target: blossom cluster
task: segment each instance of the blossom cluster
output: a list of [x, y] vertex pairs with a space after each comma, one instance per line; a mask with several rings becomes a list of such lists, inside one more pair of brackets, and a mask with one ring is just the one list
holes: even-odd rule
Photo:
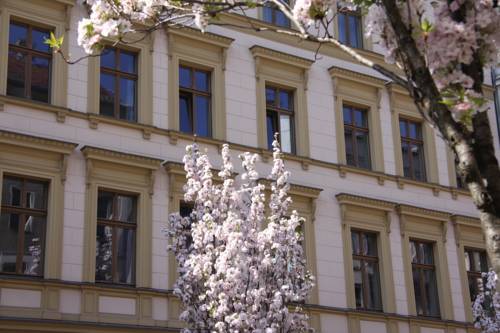
[[481, 333], [495, 333], [500, 332], [500, 294], [497, 290], [498, 278], [495, 272], [492, 270], [487, 273], [483, 273], [483, 282], [480, 289], [481, 289], [473, 303], [472, 312], [473, 310], [474, 323], [475, 327], [481, 330]]
[[177, 214], [170, 215], [168, 234], [171, 238], [170, 248], [177, 258], [179, 276], [173, 290], [185, 307], [180, 317], [188, 324], [184, 332], [251, 332], [262, 333], [285, 332], [309, 332], [307, 317], [301, 310], [299, 304], [305, 302], [313, 285], [313, 277], [307, 270], [302, 244], [303, 239], [302, 230], [303, 219], [294, 211], [288, 210], [291, 200], [288, 194], [290, 173], [285, 170], [279, 146], [275, 140], [273, 156], [274, 160], [270, 178], [271, 183], [269, 203], [266, 210], [266, 186], [259, 181], [259, 175], [255, 167], [259, 155], [247, 153], [240, 155], [243, 171], [239, 186], [235, 185], [234, 172], [228, 146], [224, 145], [222, 152], [222, 169], [218, 174], [217, 182], [207, 155], [200, 152], [197, 144], [189, 145], [184, 160], [187, 181], [185, 187], [184, 201], [194, 204], [190, 215], [184, 218]]

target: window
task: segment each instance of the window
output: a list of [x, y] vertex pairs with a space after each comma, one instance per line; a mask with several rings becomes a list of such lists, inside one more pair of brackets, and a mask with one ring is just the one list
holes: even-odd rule
[[400, 118], [399, 122], [400, 126], [402, 155], [403, 161], [403, 173], [405, 177], [420, 181], [425, 181], [426, 179], [425, 167], [424, 146], [422, 135], [422, 127], [421, 123], [406, 119]]
[[477, 295], [479, 290], [479, 286], [482, 281], [482, 277], [481, 273], [489, 271], [488, 270], [487, 256], [484, 250], [471, 249], [465, 248], [464, 252], [465, 258], [465, 266], [467, 273], [468, 282], [471, 301], [474, 301]]
[[211, 137], [211, 95], [210, 72], [185, 66], [179, 66], [179, 111], [180, 131], [185, 133], [196, 134], [200, 136], [207, 137]]
[[48, 183], [36, 180], [11, 176], [5, 176], [3, 180], [2, 193], [2, 201], [0, 221], [0, 272], [14, 274], [38, 276], [43, 276], [45, 239], [45, 233], [47, 218]]
[[357, 11], [356, 12], [350, 11], [342, 11], [338, 13], [338, 27], [339, 35], [338, 37], [340, 42], [351, 47], [358, 48], [363, 48], [363, 43], [361, 18], [361, 14]]
[[[268, 23], [279, 26], [283, 27], [290, 28], [291, 24], [289, 18], [280, 10], [275, 6], [271, 4], [269, 4], [263, 7], [263, 20]], [[282, 0], [282, 1], [285, 5], [289, 5], [289, 0]]]
[[126, 284], [135, 284], [135, 249], [137, 210], [137, 197], [128, 194], [118, 193], [105, 190], [99, 190], [98, 195], [97, 222], [96, 253], [95, 281], [100, 282], [106, 282]]
[[369, 169], [371, 168], [369, 140], [369, 130], [368, 125], [367, 110], [343, 105], [344, 132], [346, 157], [347, 164], [357, 167]]
[[100, 58], [101, 69], [100, 72], [100, 114], [124, 120], [137, 122], [137, 83], [138, 79], [137, 70], [137, 54], [116, 48], [107, 47]]
[[373, 310], [382, 311], [382, 301], [380, 287], [379, 262], [377, 244], [377, 234], [361, 231], [352, 230], [351, 232], [354, 278], [354, 282], [356, 305], [357, 309]]
[[294, 122], [294, 108], [293, 91], [270, 86], [266, 86], [266, 115], [267, 135], [268, 149], [272, 149], [272, 143], [274, 139], [274, 134], [279, 132], [279, 139], [282, 151], [288, 153], [295, 153]]
[[49, 37], [50, 32], [49, 30], [18, 22], [11, 22], [9, 26], [9, 40], [8, 63], [7, 88], [7, 95], [21, 97], [47, 103], [50, 101], [52, 54], [48, 45], [44, 43], [45, 39]]
[[440, 311], [436, 275], [436, 267], [434, 263], [434, 259], [433, 248], [434, 244], [429, 242], [416, 240], [410, 240], [411, 259], [412, 265], [412, 270], [414, 289], [417, 315], [433, 317], [440, 317]]

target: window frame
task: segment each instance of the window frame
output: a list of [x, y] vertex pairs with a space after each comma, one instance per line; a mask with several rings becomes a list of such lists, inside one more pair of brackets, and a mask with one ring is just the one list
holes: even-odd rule
[[[268, 24], [288, 29], [292, 29], [292, 24], [290, 19], [285, 15], [286, 22], [288, 23], [287, 25], [283, 25], [277, 24], [276, 19], [276, 12], [280, 10], [273, 4], [271, 4], [267, 6], [263, 6], [260, 11], [260, 16], [262, 21]], [[271, 22], [266, 20], [265, 21], [265, 16], [264, 12], [266, 9], [271, 10]], [[287, 5], [290, 6], [290, 1], [284, 0], [286, 1], [282, 1]]]
[[[350, 229], [351, 233], [351, 238], [353, 233], [358, 233], [360, 240], [363, 234], [368, 234], [375, 237], [377, 245], [377, 256], [355, 254], [353, 249], [351, 245], [352, 250], [351, 252], [353, 263], [355, 259], [361, 262], [362, 285], [363, 293], [363, 299], [365, 304], [368, 298], [369, 288], [365, 288], [365, 286], [369, 285], [368, 280], [368, 274], [363, 264], [365, 261], [377, 264], [378, 280], [379, 280], [378, 291], [380, 295], [380, 307], [378, 308], [360, 307], [356, 306], [356, 310], [370, 311], [383, 312], [383, 303], [381, 287], [380, 260], [380, 251], [379, 249], [380, 237], [378, 232], [370, 231], [353, 227]], [[361, 246], [361, 252], [363, 252], [363, 242], [360, 242]], [[353, 266], [353, 272], [354, 270], [354, 264]]]
[[[191, 88], [183, 87], [178, 82], [179, 92], [179, 107], [178, 111], [180, 115], [180, 95], [189, 96], [190, 103], [189, 108], [189, 112], [191, 116], [191, 125], [192, 131], [191, 133], [183, 132], [181, 130], [181, 119], [179, 116], [179, 130], [183, 133], [194, 135], [195, 134], [201, 136], [197, 132], [196, 126], [197, 122], [197, 117], [194, 111], [195, 107], [195, 100], [196, 96], [203, 96], [209, 98], [208, 109], [208, 138], [212, 137], [213, 133], [212, 129], [213, 125], [212, 104], [212, 71], [183, 63], [181, 62], [178, 67], [178, 71], [182, 67], [190, 70], [191, 76]], [[208, 78], [208, 92], [203, 91], [195, 89], [195, 72], [203, 72], [207, 74]]]
[[404, 158], [402, 162], [403, 168], [403, 177], [416, 181], [427, 182], [426, 162], [425, 153], [425, 147], [423, 133], [423, 127], [424, 127], [422, 122], [405, 116], [399, 116], [399, 126], [401, 127], [402, 122], [405, 124], [406, 132], [409, 133], [410, 124], [418, 125], [420, 129], [421, 139], [416, 139], [409, 136], [404, 137], [400, 130], [401, 153], [402, 157], [403, 142], [404, 143], [409, 146], [414, 145], [421, 147], [422, 153], [422, 166], [423, 178], [418, 180], [415, 176], [415, 172], [412, 154], [408, 150], [410, 175], [404, 175]]
[[[358, 49], [364, 49], [363, 26], [363, 18], [359, 10], [355, 11], [347, 10], [339, 11], [339, 8], [337, 8], [337, 27], [338, 33], [337, 35], [340, 42], [340, 15], [343, 15], [345, 17], [344, 30], [346, 33], [346, 39], [347, 43], [344, 43], [344, 45]], [[357, 41], [358, 39], [359, 46], [354, 46], [350, 44], [350, 37], [351, 33], [349, 25], [349, 17], [355, 17], [358, 28]]]
[[[470, 279], [473, 278], [476, 280], [475, 283], [477, 286], [477, 280], [479, 279], [483, 279], [482, 277], [482, 273], [486, 273], [488, 272], [488, 268], [487, 266], [485, 271], [475, 271], [467, 270], [466, 269], [469, 286], [470, 284]], [[477, 252], [478, 253], [485, 256], [486, 264], [488, 266], [488, 258], [486, 251], [487, 250], [477, 248], [469, 247], [465, 246], [467, 247], [464, 247], [464, 256], [465, 258], [465, 253]], [[471, 291], [469, 287], [469, 290], [471, 298], [471, 302], [473, 302], [472, 295], [472, 289]], [[474, 257], [469, 255], [468, 257], [474, 261]], [[468, 264], [472, 267], [472, 265]]]
[[101, 192], [111, 193], [113, 196], [113, 217], [116, 211], [117, 196], [122, 195], [134, 198], [134, 202], [136, 214], [135, 220], [133, 223], [120, 221], [113, 219], [108, 220], [99, 218], [97, 213], [96, 218], [97, 226], [107, 226], [112, 228], [112, 256], [111, 260], [112, 274], [112, 281], [99, 280], [95, 279], [95, 283], [112, 284], [134, 286], [135, 284], [135, 275], [132, 283], [123, 283], [118, 281], [117, 276], [118, 272], [116, 268], [118, 260], [117, 257], [117, 243], [114, 241], [117, 240], [116, 233], [117, 235], [116, 228], [120, 228], [132, 230], [134, 231], [134, 243], [133, 247], [134, 257], [134, 272], [135, 274], [137, 257], [135, 256], [137, 239], [137, 223], [139, 194], [121, 190], [105, 187], [98, 187], [97, 192], [97, 196], [98, 200]]
[[[360, 127], [356, 126], [353, 121], [351, 124], [346, 124], [344, 116], [343, 128], [344, 126], [344, 143], [345, 139], [346, 130], [350, 129], [351, 133], [353, 139], [352, 142], [354, 161], [354, 165], [347, 163], [347, 143], [345, 148], [346, 156], [346, 164], [350, 166], [370, 170], [372, 169], [371, 152], [370, 127], [369, 115], [368, 114], [370, 109], [358, 107], [348, 103], [344, 103], [342, 107], [342, 113], [346, 107], [350, 108], [350, 114], [351, 119], [354, 119], [354, 114], [355, 110], [360, 111], [363, 113], [366, 121], [367, 127]], [[369, 165], [366, 167], [360, 166], [358, 158], [358, 147], [357, 140], [355, 140], [355, 136], [356, 132], [363, 132], [366, 136], [368, 140], [367, 144], [368, 152], [367, 160]]]
[[[31, 25], [41, 29], [46, 29], [53, 32], [57, 36], [65, 34], [68, 17], [71, 14], [66, 10], [72, 6], [58, 1], [51, 2], [50, 6], [45, 6], [40, 2], [10, 1], [0, 3], [0, 42], [7, 47], [0, 48], [0, 95], [6, 95], [7, 89], [8, 59], [10, 22], [14, 21], [23, 24]], [[68, 64], [60, 57], [56, 57], [52, 56], [52, 60], [49, 71], [50, 78], [49, 85], [49, 99], [47, 103], [29, 99], [30, 102], [47, 104], [62, 107], [67, 107], [68, 93]], [[62, 52], [69, 53], [69, 43], [63, 43]], [[20, 98], [26, 99], [22, 97], [16, 97]]]
[[3, 185], [5, 178], [16, 179], [22, 181], [21, 200], [21, 205], [25, 207], [25, 190], [26, 182], [30, 181], [44, 184], [45, 209], [35, 209], [24, 207], [8, 206], [1, 203], [1, 213], [12, 213], [20, 215], [20, 222], [18, 230], [24, 230], [26, 222], [26, 216], [40, 216], [45, 218], [43, 229], [42, 242], [41, 240], [42, 259], [40, 263], [41, 267], [40, 270], [42, 274], [36, 275], [24, 274], [22, 271], [22, 261], [23, 263], [25, 237], [23, 232], [18, 234], [16, 253], [16, 272], [0, 272], [0, 274], [11, 275], [25, 276], [43, 278], [44, 276], [45, 260], [45, 250], [48, 219], [48, 209], [50, 188], [50, 181], [46, 179], [30, 176], [25, 176], [9, 173], [3, 173], [1, 180]]
[[[295, 97], [296, 93], [293, 88], [289, 88], [271, 83], [266, 81], [265, 90], [266, 90], [265, 95], [268, 89], [274, 89], [276, 98], [274, 105], [268, 104], [266, 99], [266, 135], [268, 131], [267, 126], [267, 117], [269, 113], [273, 113], [278, 116], [273, 120], [277, 122], [274, 124], [278, 130], [279, 134], [279, 141], [281, 146], [282, 141], [281, 136], [281, 126], [280, 117], [282, 114], [286, 115], [290, 117], [290, 125], [291, 133], [290, 138], [291, 142], [291, 151], [286, 153], [296, 154], [296, 150], [295, 119], [295, 108], [296, 110], [295, 101]], [[289, 103], [292, 107], [289, 109], [279, 108], [280, 102], [280, 91], [284, 91], [290, 94]], [[272, 151], [272, 142], [268, 142], [268, 149]]]
[[[411, 249], [411, 243], [420, 244], [425, 244], [430, 245], [432, 250], [433, 264], [415, 263], [410, 258], [413, 278], [414, 270], [418, 270], [419, 274], [420, 295], [422, 299], [422, 303], [421, 307], [424, 311], [429, 301], [425, 292], [425, 281], [424, 272], [425, 270], [434, 272], [434, 276], [436, 280], [436, 288], [438, 288], [438, 278], [436, 261], [435, 254], [436, 243], [432, 241], [416, 238], [411, 237], [409, 240]], [[441, 310], [438, 306], [439, 313], [437, 315], [433, 315], [426, 313], [422, 315], [417, 314], [417, 316], [422, 317], [437, 318], [441, 318]], [[440, 304], [439, 295], [434, 295], [437, 297], [437, 302], [439, 306]], [[417, 251], [417, 260], [421, 259], [419, 251]], [[416, 297], [415, 302], [417, 308], [419, 307], [416, 303]], [[412, 287], [414, 288], [414, 283]]]
[[[132, 122], [138, 122], [138, 84], [139, 80], [138, 67], [138, 52], [128, 50], [118, 47], [112, 47], [108, 46], [104, 49], [113, 49], [115, 53], [115, 69], [103, 66], [101, 62], [100, 65], [99, 78], [103, 74], [112, 75], [114, 79], [114, 87], [115, 91], [113, 116], [104, 115], [101, 111], [101, 106], [99, 103], [99, 115], [115, 118], [114, 119]], [[129, 120], [120, 118], [120, 81], [121, 77], [135, 81], [134, 98], [134, 113], [135, 115], [134, 120]], [[123, 51], [124, 52], [134, 55], [134, 60], [135, 74], [124, 72], [119, 69], [120, 65], [120, 55]], [[100, 104], [101, 102], [101, 85], [100, 84], [99, 99]]]
[[[8, 95], [11, 96], [29, 99], [37, 102], [46, 103], [50, 103], [51, 99], [52, 65], [53, 57], [51, 52], [44, 52], [36, 50], [32, 48], [32, 33], [34, 28], [49, 33], [54, 32], [49, 28], [43, 27], [28, 23], [11, 19], [9, 23], [9, 31], [12, 24], [27, 27], [27, 46], [20, 46], [8, 43], [8, 48], [9, 52], [13, 49], [25, 54], [25, 67], [24, 90], [23, 96]], [[48, 59], [49, 63], [48, 70], [49, 74], [48, 81], [48, 87], [47, 102], [39, 101], [32, 98], [31, 92], [33, 72], [32, 59], [35, 56]], [[10, 65], [9, 58], [8, 63]]]

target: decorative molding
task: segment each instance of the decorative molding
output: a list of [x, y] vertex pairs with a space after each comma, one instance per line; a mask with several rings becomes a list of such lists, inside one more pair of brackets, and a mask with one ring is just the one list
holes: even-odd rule
[[149, 172], [148, 187], [148, 192], [151, 197], [152, 197], [154, 193], [155, 175], [155, 170], [151, 169]]
[[64, 123], [66, 118], [67, 112], [66, 110], [60, 110], [55, 114], [56, 118], [56, 121], [59, 123]]
[[61, 160], [61, 183], [64, 184], [67, 178], [67, 172], [68, 164], [69, 154], [63, 154]]
[[89, 115], [88, 120], [89, 128], [94, 129], [98, 129], [99, 119], [93, 115]]
[[286, 64], [304, 69], [304, 70], [308, 70], [315, 61], [311, 60], [286, 53], [274, 50], [260, 46], [256, 45], [249, 48], [254, 58], [258, 58], [267, 59], [280, 62]]
[[151, 129], [144, 128], [142, 131], [143, 137], [143, 139], [148, 140], [152, 139], [151, 138], [151, 136], [152, 132]]
[[451, 213], [424, 208], [414, 206], [405, 204], [399, 204], [395, 207], [399, 215], [407, 215], [419, 217], [441, 221], [449, 221], [452, 215]]
[[45, 138], [34, 136], [13, 132], [2, 130], [0, 130], [0, 143], [27, 147], [42, 150], [55, 152], [63, 154], [69, 154], [79, 145], [75, 143]]
[[[314, 199], [318, 198], [323, 189], [308, 186], [291, 183], [290, 184], [290, 188], [288, 192], [290, 195], [294, 195], [298, 196], [311, 198]], [[271, 183], [272, 185], [273, 180], [268, 179], [264, 178], [261, 178], [257, 181], [261, 184], [265, 185], [266, 189], [270, 189]]]
[[155, 170], [159, 167], [163, 160], [133, 154], [120, 152], [89, 146], [84, 146], [81, 150], [84, 155], [87, 159], [104, 161], [121, 164], [124, 164], [137, 167]]
[[387, 81], [379, 78], [343, 68], [337, 67], [338, 66], [333, 66], [328, 69], [329, 74], [334, 78], [338, 78], [357, 82], [375, 87], [380, 91], [387, 83]]
[[[168, 36], [180, 36], [188, 38], [193, 39], [200, 42], [212, 44], [224, 48], [228, 48], [234, 40], [234, 39], [228, 37], [213, 33], [207, 32], [203, 32], [197, 29], [189, 27], [180, 27], [182, 28], [174, 27], [169, 27], [165, 30]], [[169, 43], [169, 50], [171, 45]]]
[[393, 202], [376, 199], [371, 198], [352, 194], [344, 193], [340, 193], [335, 196], [339, 204], [344, 205], [350, 205], [362, 207], [366, 207], [384, 211], [389, 212], [393, 211], [397, 204]]

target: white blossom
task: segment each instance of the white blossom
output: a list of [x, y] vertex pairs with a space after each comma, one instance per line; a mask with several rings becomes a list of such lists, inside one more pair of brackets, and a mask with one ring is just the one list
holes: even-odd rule
[[313, 284], [313, 278], [307, 270], [301, 241], [303, 236], [298, 231], [304, 221], [295, 211], [289, 212], [290, 199], [287, 194], [290, 174], [285, 170], [279, 146], [275, 140], [274, 145], [271, 193], [269, 201], [269, 214], [266, 214], [265, 186], [259, 183], [259, 174], [254, 167], [259, 157], [255, 154], [245, 153], [240, 155], [241, 163], [244, 171], [241, 176], [241, 185], [235, 188], [233, 176], [233, 167], [228, 146], [224, 145], [222, 152], [222, 170], [217, 174], [223, 181], [217, 185], [213, 178], [212, 167], [206, 155], [201, 153], [197, 143], [187, 147], [184, 162], [187, 179], [184, 200], [195, 204], [191, 216], [183, 218], [176, 214], [170, 216], [171, 249], [177, 258], [179, 276], [173, 291], [181, 300], [185, 308], [180, 318], [188, 324], [184, 332], [310, 332], [306, 315], [302, 313], [299, 304], [305, 302]]
[[473, 303], [472, 309], [474, 320], [474, 326], [482, 332], [480, 333], [496, 333], [500, 332], [500, 294], [496, 288], [498, 282], [498, 278], [495, 272], [492, 270], [487, 273], [482, 274], [484, 282], [480, 284], [480, 291]]

